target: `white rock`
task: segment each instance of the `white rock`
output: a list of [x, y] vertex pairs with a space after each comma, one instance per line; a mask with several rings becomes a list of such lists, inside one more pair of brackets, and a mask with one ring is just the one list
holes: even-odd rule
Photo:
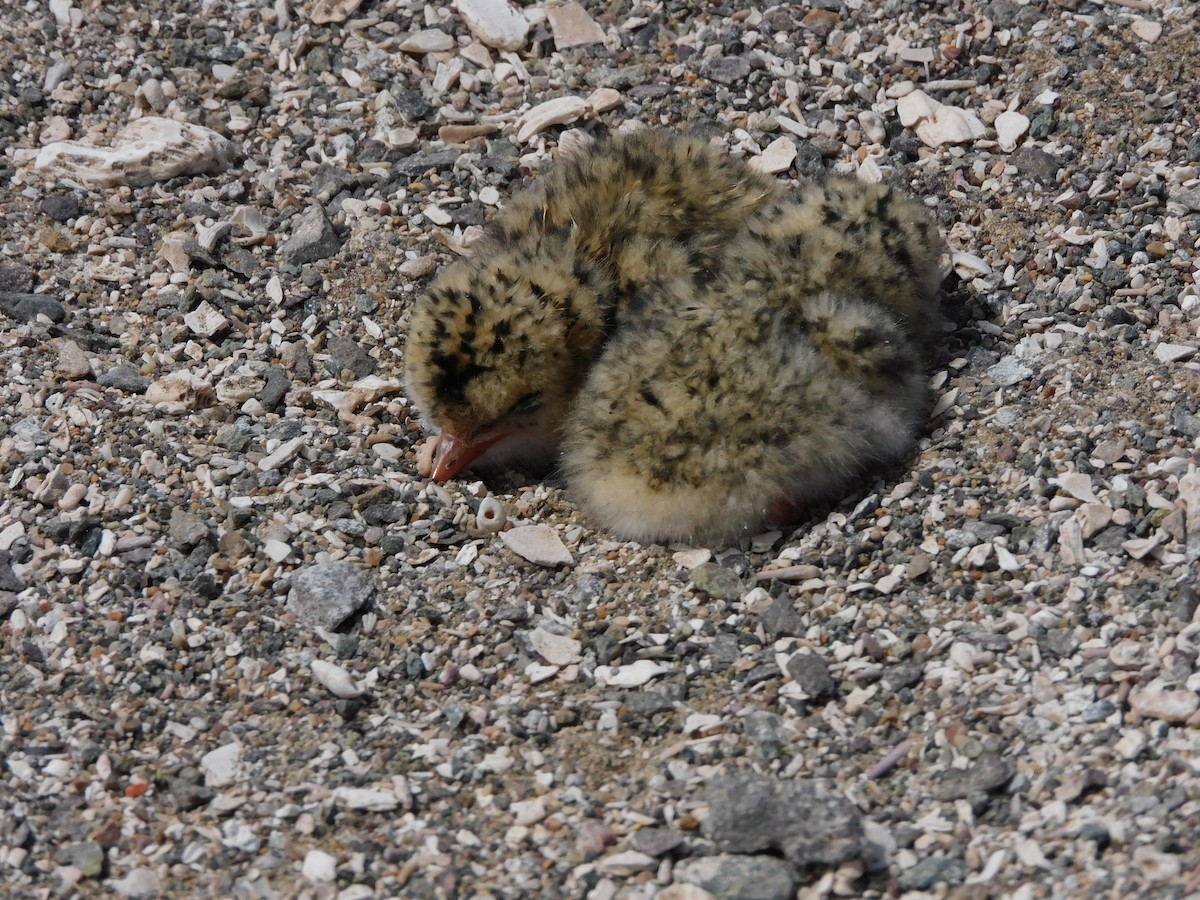
[[456, 46], [454, 39], [447, 33], [439, 29], [424, 29], [409, 36], [398, 46], [401, 51], [419, 54], [423, 53], [447, 51]]
[[643, 659], [624, 666], [617, 667], [609, 666], [598, 666], [594, 671], [597, 684], [603, 687], [631, 688], [645, 685], [655, 678], [672, 670], [669, 666], [650, 660]]
[[223, 403], [240, 404], [252, 398], [259, 396], [265, 384], [264, 379], [254, 374], [232, 374], [221, 379], [215, 387], [217, 399]]
[[116, 893], [126, 897], [137, 898], [151, 898], [161, 896], [161, 886], [159, 877], [153, 870], [146, 868], [134, 868], [124, 878], [110, 882], [110, 886]]
[[605, 38], [604, 32], [579, 3], [573, 0], [564, 4], [548, 5], [544, 9], [557, 50], [594, 43], [602, 43]]
[[542, 821], [547, 816], [547, 811], [541, 797], [527, 800], [515, 801], [510, 804], [510, 811], [515, 815], [515, 824], [522, 826], [532, 825]]
[[1105, 528], [1111, 523], [1114, 511], [1111, 507], [1101, 503], [1086, 503], [1078, 508], [1075, 515], [1079, 519], [1082, 529], [1082, 535], [1085, 540], [1090, 538]]
[[593, 91], [586, 100], [593, 112], [600, 113], [615, 108], [623, 103], [623, 98], [620, 92], [612, 88], [602, 87]]
[[145, 401], [169, 412], [180, 412], [207, 404], [214, 396], [213, 389], [209, 382], [189, 372], [178, 371], [151, 382], [144, 396]]
[[1168, 363], [1188, 360], [1196, 354], [1197, 350], [1196, 346], [1168, 343], [1163, 342], [1157, 345], [1154, 352], [1155, 358], [1161, 362]]
[[72, 7], [70, 0], [49, 0], [48, 7], [57, 25], [61, 28], [68, 28], [71, 24], [71, 17], [70, 15]]
[[917, 135], [927, 146], [938, 147], [947, 143], [969, 143], [984, 137], [987, 132], [986, 126], [975, 113], [960, 108], [948, 106], [935, 100], [923, 91], [915, 90], [897, 100], [896, 109], [904, 126], [913, 127]]
[[682, 567], [691, 570], [702, 564], [711, 560], [712, 556], [711, 550], [704, 548], [691, 549], [678, 551], [672, 555], [673, 560]]
[[1021, 113], [1009, 110], [997, 117], [994, 124], [997, 134], [998, 143], [1004, 152], [1010, 152], [1015, 149], [1020, 139], [1027, 131], [1030, 125], [1030, 120]]
[[310, 667], [316, 680], [337, 697], [345, 699], [350, 699], [362, 696], [364, 689], [358, 685], [348, 671], [341, 666], [322, 660], [313, 660]]
[[[623, 877], [634, 875], [640, 872], [656, 867], [657, 861], [647, 854], [632, 850], [627, 850], [610, 855], [599, 860], [596, 865], [598, 870], [604, 874]], [[655, 895], [661, 897], [661, 893]]]
[[1099, 499], [1095, 494], [1090, 476], [1083, 473], [1066, 473], [1050, 480], [1052, 483], [1062, 488], [1068, 495], [1086, 503], [1100, 503]]
[[329, 883], [336, 879], [337, 858], [320, 850], [310, 850], [305, 856], [302, 866], [302, 875], [314, 884]]
[[961, 278], [966, 280], [991, 274], [991, 268], [985, 260], [977, 255], [961, 251], [954, 251], [951, 256], [951, 262], [956, 273]]
[[144, 186], [185, 174], [191, 175], [223, 171], [231, 165], [237, 153], [236, 147], [216, 132], [201, 126], [155, 116], [147, 116], [133, 121], [118, 133], [112, 146], [103, 149], [77, 142], [65, 141], [46, 146], [36, 155], [35, 168], [50, 177], [65, 177], [93, 187]]
[[473, 34], [486, 45], [503, 50], [518, 50], [525, 46], [530, 23], [521, 13], [504, 0], [455, 0], [454, 6]]
[[1163, 28], [1162, 24], [1159, 22], [1139, 17], [1135, 17], [1131, 24], [1131, 29], [1138, 38], [1148, 43], [1155, 43], [1161, 35]]
[[228, 321], [222, 313], [205, 300], [192, 311], [184, 315], [184, 322], [193, 333], [201, 337], [210, 338], [226, 329], [229, 325]]
[[238, 774], [241, 746], [237, 741], [233, 741], [207, 753], [200, 759], [200, 767], [205, 773], [205, 786], [216, 788], [224, 787], [232, 783]]
[[1133, 712], [1144, 717], [1173, 722], [1183, 722], [1190, 718], [1200, 707], [1200, 696], [1193, 692], [1184, 690], [1173, 690], [1165, 688], [1160, 681], [1154, 681], [1141, 690], [1134, 690], [1129, 697], [1130, 706]]
[[318, 0], [312, 10], [310, 17], [314, 24], [327, 24], [345, 21], [361, 4], [363, 0]]
[[797, 155], [796, 146], [789, 137], [783, 136], [771, 142], [759, 155], [749, 160], [749, 166], [757, 171], [769, 174], [775, 174], [786, 171], [790, 168]]
[[333, 791], [333, 799], [341, 806], [348, 809], [383, 812], [395, 810], [401, 806], [400, 798], [394, 793], [388, 790], [339, 787]]
[[173, 233], [165, 236], [159, 248], [159, 257], [165, 261], [174, 273], [186, 273], [190, 271], [191, 261], [184, 248], [187, 239], [181, 234]]
[[442, 209], [434, 204], [430, 204], [421, 211], [427, 219], [435, 225], [444, 226], [449, 224], [453, 221], [451, 216]]
[[556, 634], [539, 626], [528, 633], [529, 641], [534, 650], [544, 658], [550, 664], [560, 666], [579, 662], [582, 658], [581, 650], [582, 646], [579, 641], [568, 636]]
[[1134, 539], [1128, 540], [1122, 543], [1122, 547], [1133, 559], [1138, 560], [1142, 559], [1153, 552], [1161, 544], [1161, 536], [1156, 534], [1148, 538]]
[[[479, 190], [478, 194], [478, 198], [481, 203], [491, 206], [497, 206], [501, 198], [499, 191], [495, 188], [489, 185]], [[404, 271], [404, 266], [414, 260], [410, 260], [400, 266], [401, 274], [410, 274]]]
[[580, 97], [572, 96], [564, 96], [541, 103], [524, 113], [517, 121], [517, 139], [522, 142], [527, 142], [534, 136], [549, 127], [573, 122], [589, 110], [588, 102]]
[[573, 558], [555, 531], [545, 525], [529, 525], [516, 527], [500, 534], [501, 541], [513, 552], [530, 562], [549, 567], [573, 564]]
[[305, 445], [307, 440], [304, 436], [298, 436], [280, 444], [274, 451], [259, 461], [258, 466], [262, 472], [275, 470], [291, 462]]
[[269, 539], [263, 542], [263, 550], [268, 558], [277, 563], [281, 563], [291, 555], [292, 549], [288, 543], [277, 539]]
[[1109, 650], [1108, 660], [1115, 666], [1124, 669], [1138, 668], [1145, 659], [1145, 648], [1136, 641], [1128, 640], [1123, 640]]
[[1114, 748], [1121, 757], [1127, 760], [1134, 760], [1143, 752], [1149, 740], [1143, 731], [1130, 727], [1115, 744]]

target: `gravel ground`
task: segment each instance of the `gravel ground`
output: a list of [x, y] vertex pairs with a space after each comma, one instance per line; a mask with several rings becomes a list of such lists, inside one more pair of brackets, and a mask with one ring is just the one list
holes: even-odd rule
[[[625, 0], [550, 8], [461, 0], [456, 10], [404, 0], [310, 3], [27, 0], [5, 6], [0, 64], [0, 618], [0, 877], [8, 897], [772, 897], [1186, 897], [1200, 892], [1200, 631], [1194, 578], [1200, 553], [1200, 159], [1197, 6], [1184, 0], [949, 4], [849, 0], [767, 8]], [[946, 309], [958, 324], [932, 382], [937, 406], [918, 452], [793, 532], [765, 534], [734, 548], [636, 546], [593, 530], [553, 483], [519, 475], [435, 488], [415, 473], [422, 437], [398, 382], [412, 296], [560, 146], [642, 123], [698, 130], [785, 179], [829, 168], [893, 182], [924, 198], [948, 237]], [[111, 149], [63, 153], [65, 138]], [[148, 153], [152, 132], [180, 146]], [[497, 534], [497, 500], [514, 528]]]

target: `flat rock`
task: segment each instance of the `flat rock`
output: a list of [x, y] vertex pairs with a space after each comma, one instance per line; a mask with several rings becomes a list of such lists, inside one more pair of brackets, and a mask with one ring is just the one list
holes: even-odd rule
[[549, 567], [572, 564], [574, 559], [555, 530], [543, 525], [528, 525], [513, 528], [500, 534], [501, 541], [514, 553], [532, 563]]
[[399, 49], [405, 52], [418, 54], [447, 51], [457, 46], [452, 36], [439, 29], [424, 29], [414, 33], [400, 43]]
[[742, 81], [749, 76], [751, 69], [750, 63], [742, 57], [715, 57], [702, 65], [700, 74], [705, 78], [723, 85], [731, 85]]
[[1011, 763], [999, 756], [986, 753], [965, 769], [950, 769], [942, 777], [934, 792], [936, 797], [941, 800], [952, 800], [965, 798], [975, 793], [990, 793], [1003, 789], [1013, 777], [1015, 770]]
[[62, 323], [66, 318], [66, 308], [58, 301], [45, 295], [15, 292], [0, 292], [0, 313], [19, 322], [26, 323], [35, 321], [41, 315], [55, 323]]
[[125, 393], [132, 393], [141, 394], [146, 392], [150, 384], [150, 379], [133, 366], [124, 365], [112, 367], [97, 377], [97, 383], [104, 387], [110, 387]]
[[466, 23], [471, 32], [484, 44], [502, 50], [516, 51], [524, 47], [530, 27], [529, 21], [516, 9], [504, 0], [455, 0], [454, 7]]
[[604, 32], [579, 3], [573, 1], [560, 5], [546, 5], [546, 14], [557, 50], [594, 43], [602, 43], [605, 38]]
[[1154, 352], [1155, 358], [1161, 362], [1168, 363], [1185, 361], [1193, 357], [1197, 351], [1197, 347], [1191, 345], [1167, 343], [1163, 342], [1157, 345]]
[[48, 177], [70, 179], [93, 187], [144, 186], [179, 176], [221, 172], [233, 164], [238, 154], [236, 146], [214, 131], [205, 127], [156, 116], [147, 116], [133, 121], [120, 131], [110, 147], [96, 147], [77, 142], [63, 141], [48, 145], [39, 152], [34, 167]]
[[739, 855], [720, 854], [682, 862], [675, 869], [674, 876], [677, 881], [697, 886], [719, 900], [789, 900], [795, 891], [795, 879], [791, 867], [784, 861], [775, 857], [758, 855], [743, 856]]
[[557, 666], [568, 665], [582, 661], [582, 645], [580, 641], [565, 635], [557, 634], [539, 626], [528, 633], [529, 643], [537, 653], [550, 664]]
[[996, 384], [1001, 387], [1010, 387], [1028, 378], [1033, 374], [1033, 370], [1014, 356], [1007, 356], [986, 370], [986, 374]]
[[798, 152], [794, 141], [785, 135], [773, 141], [765, 147], [760, 155], [749, 159], [749, 166], [758, 171], [769, 174], [777, 174], [788, 170], [796, 158]]
[[313, 23], [320, 25], [345, 21], [361, 4], [363, 0], [317, 0], [312, 9], [310, 16]]
[[371, 580], [355, 566], [344, 560], [304, 567], [293, 574], [287, 604], [303, 624], [333, 630], [369, 603], [374, 595], [375, 587]]
[[704, 824], [705, 833], [722, 852], [742, 854], [776, 851], [796, 867], [833, 866], [855, 859], [876, 863], [876, 848], [865, 839], [862, 816], [852, 803], [841, 797], [829, 794], [809, 781], [793, 779], [787, 780], [758, 775], [743, 775], [716, 780], [706, 793], [710, 812]]

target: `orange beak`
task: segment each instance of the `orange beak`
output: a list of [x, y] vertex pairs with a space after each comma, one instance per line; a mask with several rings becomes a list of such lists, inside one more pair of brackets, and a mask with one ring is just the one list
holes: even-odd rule
[[475, 438], [467, 438], [446, 430], [440, 434], [434, 455], [431, 476], [436, 483], [443, 483], [453, 478], [468, 467], [496, 443], [507, 436], [507, 432], [494, 431]]

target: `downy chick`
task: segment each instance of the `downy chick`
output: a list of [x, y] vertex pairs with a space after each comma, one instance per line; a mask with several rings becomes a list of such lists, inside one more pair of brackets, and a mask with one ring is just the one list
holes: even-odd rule
[[600, 143], [594, 150], [569, 155], [542, 177], [534, 188], [515, 196], [489, 226], [471, 258], [447, 267], [413, 308], [406, 354], [408, 391], [427, 426], [442, 432], [432, 474], [443, 482], [474, 462], [497, 465], [516, 460], [537, 466], [554, 462], [562, 424], [586, 373], [608, 339], [619, 329], [632, 287], [661, 277], [668, 260], [678, 274], [713, 270], [726, 243], [761, 206], [781, 195], [780, 186], [696, 138], [679, 138], [648, 130]]
[[515, 198], [472, 259], [445, 270], [414, 310], [407, 359], [410, 393], [428, 424], [442, 431], [432, 476], [445, 481], [473, 462], [500, 463], [513, 453], [547, 463], [559, 456], [571, 490], [601, 523], [624, 537], [716, 541], [752, 531], [782, 505], [835, 493], [868, 464], [897, 458], [909, 448], [924, 409], [926, 351], [940, 324], [936, 299], [940, 240], [918, 205], [886, 188], [843, 179], [807, 183], [791, 195], [745, 166], [698, 142], [645, 132], [600, 144], [593, 152], [567, 159], [534, 190]]

